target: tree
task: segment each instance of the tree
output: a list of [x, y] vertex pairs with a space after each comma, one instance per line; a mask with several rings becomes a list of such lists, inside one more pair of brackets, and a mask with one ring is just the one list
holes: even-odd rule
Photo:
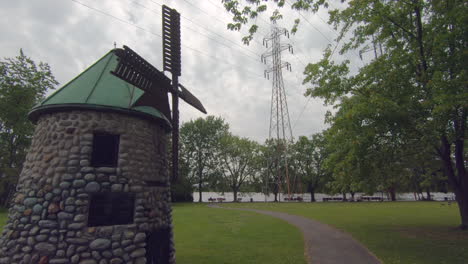
[[326, 177], [328, 174], [325, 168], [324, 164], [326, 157], [326, 144], [324, 136], [320, 133], [312, 135], [311, 140], [304, 136], [299, 137], [297, 142], [292, 145], [292, 159], [295, 172], [307, 186], [307, 190], [311, 195], [311, 202], [315, 202], [315, 192], [319, 190], [326, 183]]
[[[451, 188], [455, 193], [461, 217], [461, 228], [468, 228], [468, 176], [466, 170], [467, 155], [465, 149], [468, 91], [468, 78], [466, 65], [468, 36], [465, 29], [468, 16], [468, 7], [464, 1], [455, 0], [439, 1], [427, 1], [419, 0], [399, 1], [353, 0], [347, 2], [343, 9], [333, 9], [328, 0], [299, 0], [291, 4], [292, 8], [315, 12], [321, 9], [328, 9], [330, 16], [330, 22], [340, 33], [336, 44], [343, 42], [340, 50], [341, 54], [355, 49], [361, 54], [372, 50], [375, 56], [353, 76], [347, 69], [348, 61], [336, 65], [331, 59], [330, 52], [326, 52], [322, 62], [307, 65], [305, 83], [311, 84], [308, 95], [322, 98], [328, 103], [343, 108], [341, 102], [348, 98], [356, 97], [361, 99], [368, 94], [381, 101], [381, 109], [388, 106], [397, 110], [393, 113], [387, 110], [389, 120], [378, 115], [360, 124], [379, 128], [378, 137], [372, 137], [371, 146], [378, 147], [381, 154], [390, 151], [393, 164], [402, 164], [396, 157], [398, 153], [396, 145], [405, 146], [417, 139], [430, 144], [441, 160]], [[225, 1], [225, 8], [234, 15], [234, 24], [240, 27], [248, 22], [249, 18], [255, 18], [258, 12], [264, 11], [260, 1], [247, 1], [247, 6], [240, 6], [238, 1]], [[280, 8], [285, 1], [277, 1]], [[381, 158], [376, 164], [385, 164]], [[250, 33], [256, 33], [254, 27]]]
[[223, 179], [233, 192], [234, 198], [233, 202], [237, 202], [237, 195], [241, 187], [249, 178], [253, 178], [258, 171], [259, 151], [259, 147], [257, 143], [246, 138], [242, 138], [228, 134], [221, 139], [221, 146], [219, 158], [220, 160], [219, 164], [223, 175]]
[[[278, 194], [290, 191], [289, 183], [286, 180], [286, 176], [287, 172], [290, 180], [293, 178], [293, 168], [291, 162], [291, 153], [290, 149], [284, 141], [285, 140], [271, 139], [267, 139], [261, 148], [260, 163], [265, 169], [261, 171], [263, 186], [265, 186], [264, 193], [268, 195], [271, 191], [274, 195], [274, 201], [278, 203]], [[287, 161], [287, 170], [285, 161]]]
[[37, 64], [20, 50], [19, 56], [12, 58], [6, 58], [0, 62], [0, 175], [2, 192], [0, 198], [3, 204], [6, 204], [9, 193], [15, 185], [23, 164], [27, 150], [30, 144], [34, 128], [33, 124], [27, 119], [27, 114], [35, 104], [42, 100], [47, 92], [52, 89], [58, 84], [53, 75], [48, 64], [41, 62]]
[[216, 175], [217, 163], [218, 162], [216, 154], [220, 152], [221, 139], [228, 133], [229, 125], [220, 117], [208, 116], [205, 118], [200, 118], [182, 124], [180, 131], [181, 157], [182, 163], [187, 165], [188, 173], [188, 177], [192, 183], [198, 183], [199, 199], [200, 203], [202, 200], [202, 192], [204, 185], [205, 185], [216, 180], [211, 176]]

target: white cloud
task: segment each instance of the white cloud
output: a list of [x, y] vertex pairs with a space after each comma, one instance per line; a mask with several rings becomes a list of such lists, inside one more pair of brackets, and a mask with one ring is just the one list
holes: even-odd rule
[[[56, 0], [18, 0], [0, 2], [0, 35], [2, 39], [0, 45], [1, 57], [15, 57], [21, 47], [33, 60], [48, 62], [51, 66], [54, 74], [61, 84], [66, 83], [110, 50], [115, 41], [119, 47], [126, 44], [160, 69], [162, 65], [161, 40], [157, 35], [161, 35], [161, 6], [155, 3], [167, 5], [177, 9], [182, 15], [182, 71], [181, 82], [201, 100], [210, 114], [223, 117], [229, 123], [233, 133], [263, 142], [268, 136], [271, 92], [271, 81], [262, 78], [265, 66], [261, 64], [259, 56], [264, 50], [260, 33], [256, 37], [256, 41], [249, 46], [243, 46], [241, 42], [242, 33], [227, 31], [225, 22], [229, 21], [230, 17], [222, 8], [219, 0], [201, 1], [123, 0], [118, 1], [112, 0], [100, 1], [76, 0], [84, 4], [136, 25], [144, 30], [139, 29], [72, 1]], [[332, 40], [336, 34], [319, 18], [326, 19], [326, 13], [320, 13], [320, 18], [308, 13], [303, 13], [314, 26], [303, 20], [298, 33], [290, 38], [294, 46], [295, 55], [283, 54], [284, 59], [291, 62], [294, 72], [285, 72], [284, 77], [288, 99], [289, 112], [294, 136], [313, 134], [324, 129], [323, 119], [326, 109], [319, 100], [304, 98], [305, 86], [301, 85], [302, 79], [303, 63], [315, 62], [319, 59], [328, 42], [316, 29]], [[181, 102], [181, 122], [204, 116], [194, 109]], [[293, 18], [300, 16], [297, 12], [284, 9], [285, 17], [284, 26], [291, 28]], [[259, 25], [265, 25], [264, 20], [258, 19]], [[262, 27], [259, 31], [267, 32], [269, 28]], [[198, 6], [203, 12], [193, 6]]]

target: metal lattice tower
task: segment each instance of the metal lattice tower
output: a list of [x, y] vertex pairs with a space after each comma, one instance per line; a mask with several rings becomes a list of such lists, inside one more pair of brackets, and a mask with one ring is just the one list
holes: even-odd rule
[[273, 76], [272, 83], [271, 110], [270, 117], [269, 137], [275, 144], [276, 150], [274, 155], [270, 158], [271, 165], [275, 174], [275, 183], [279, 189], [278, 193], [281, 193], [281, 184], [285, 179], [289, 198], [291, 198], [291, 193], [288, 168], [288, 162], [287, 153], [289, 145], [293, 139], [284, 84], [282, 73], [282, 67], [291, 71], [291, 66], [289, 62], [282, 61], [281, 56], [281, 52], [285, 50], [293, 51], [291, 44], [281, 44], [281, 35], [290, 37], [288, 32], [285, 28], [280, 28], [276, 25], [276, 21], [273, 21], [270, 34], [264, 38], [263, 43], [267, 48], [266, 52], [261, 55], [262, 61], [268, 65], [264, 73], [265, 77], [269, 79], [271, 72]]

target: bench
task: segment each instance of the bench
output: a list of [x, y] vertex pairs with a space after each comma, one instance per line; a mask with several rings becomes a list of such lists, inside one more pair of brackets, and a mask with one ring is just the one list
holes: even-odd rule
[[324, 197], [323, 200], [323, 202], [334, 201], [343, 201], [343, 198], [341, 197]]
[[382, 202], [383, 200], [383, 198], [382, 197], [372, 196], [362, 196], [358, 198], [357, 201], [378, 201]]

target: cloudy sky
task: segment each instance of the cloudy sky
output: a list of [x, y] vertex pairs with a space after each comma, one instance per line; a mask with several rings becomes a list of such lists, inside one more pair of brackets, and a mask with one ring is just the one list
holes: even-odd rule
[[[17, 56], [20, 48], [37, 62], [41, 61], [49, 63], [56, 78], [62, 85], [80, 73], [114, 47], [114, 41], [120, 47], [126, 44], [159, 69], [162, 69], [161, 5], [165, 4], [178, 10], [181, 15], [182, 55], [182, 75], [179, 81], [202, 101], [209, 114], [223, 117], [230, 125], [231, 131], [235, 134], [262, 142], [268, 137], [271, 93], [272, 82], [262, 77], [266, 66], [260, 62], [260, 56], [266, 49], [261, 45], [263, 37], [269, 32], [268, 15], [273, 11], [272, 7], [256, 21], [260, 29], [253, 42], [248, 47], [242, 44], [241, 39], [247, 28], [237, 32], [228, 31], [225, 27], [231, 16], [223, 9], [221, 0], [101, 0], [97, 1], [83, 0], [2, 0], [0, 4], [0, 58]], [[292, 72], [287, 71], [283, 72], [291, 123], [294, 137], [316, 133], [325, 128], [324, 115], [327, 109], [320, 100], [303, 97], [306, 87], [302, 85], [302, 73], [306, 63], [319, 61], [324, 48], [336, 37], [336, 32], [324, 22], [327, 18], [327, 13], [321, 12], [317, 15], [293, 11], [287, 6], [282, 11], [285, 17], [278, 25], [290, 29], [295, 18], [300, 18], [302, 23], [298, 33], [282, 40], [294, 46], [294, 55], [283, 51], [282, 58], [292, 64]], [[181, 102], [181, 122], [205, 116]], [[343, 59], [337, 54], [335, 59]]]

